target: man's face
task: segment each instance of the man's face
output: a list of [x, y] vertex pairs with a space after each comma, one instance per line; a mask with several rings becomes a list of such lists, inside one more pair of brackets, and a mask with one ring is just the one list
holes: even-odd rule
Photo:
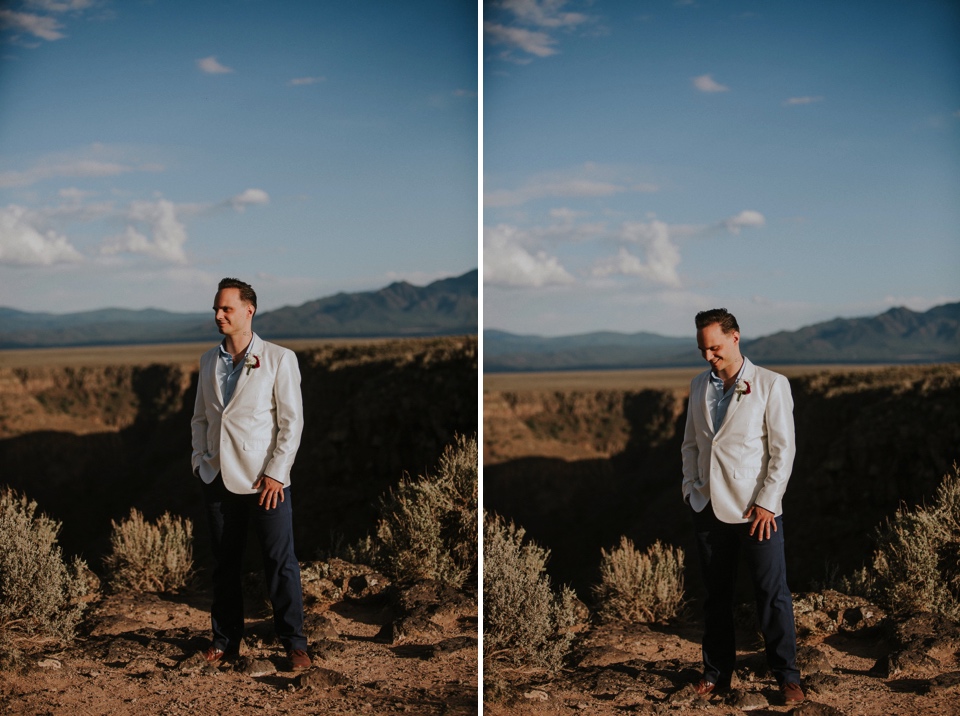
[[703, 357], [712, 367], [716, 373], [737, 368], [740, 361], [739, 340], [740, 334], [736, 330], [726, 335], [719, 324], [713, 323], [697, 331], [698, 347]]
[[245, 331], [250, 331], [254, 309], [252, 305], [241, 300], [239, 288], [226, 288], [219, 291], [216, 295], [213, 308], [215, 312], [215, 320], [220, 333], [224, 335], [232, 336], [241, 334]]

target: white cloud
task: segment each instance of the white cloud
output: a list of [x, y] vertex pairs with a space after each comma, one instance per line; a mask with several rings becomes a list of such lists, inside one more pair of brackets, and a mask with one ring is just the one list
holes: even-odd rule
[[28, 0], [26, 5], [50, 12], [58, 13], [84, 10], [93, 6], [93, 0]]
[[734, 216], [726, 219], [720, 224], [730, 232], [738, 236], [741, 229], [745, 227], [760, 228], [765, 226], [765, 217], [759, 212], [751, 210], [745, 210]]
[[243, 212], [248, 205], [265, 205], [269, 203], [270, 199], [268, 194], [264, 191], [260, 189], [251, 188], [231, 198], [229, 202], [236, 211]]
[[[566, 11], [567, 0], [501, 0], [488, 4], [493, 18], [484, 22], [485, 41], [491, 45], [504, 45], [508, 48], [499, 55], [499, 59], [524, 64], [531, 62], [533, 58], [549, 57], [559, 52], [557, 34], [561, 32], [570, 32], [581, 26], [593, 22], [594, 18], [583, 13]], [[516, 56], [515, 50], [525, 53], [525, 56]]]
[[[173, 263], [186, 264], [187, 260], [183, 247], [187, 239], [185, 227], [178, 218], [176, 206], [170, 201], [162, 199], [154, 202], [138, 201], [131, 203], [126, 219], [130, 222], [124, 232], [106, 239], [101, 249], [102, 255], [112, 255], [125, 252], [146, 255]], [[145, 229], [151, 233], [149, 237], [140, 229]]]
[[223, 65], [217, 60], [215, 56], [208, 57], [197, 60], [197, 66], [204, 72], [210, 74], [221, 74], [232, 73], [235, 71], [231, 68]]
[[556, 257], [549, 256], [543, 251], [532, 253], [519, 244], [520, 234], [513, 226], [501, 225], [484, 230], [484, 284], [509, 287], [541, 287], [551, 285], [572, 284], [576, 280], [569, 274]]
[[692, 79], [695, 88], [702, 92], [709, 93], [716, 93], [729, 91], [729, 87], [715, 81], [710, 74], [705, 74]]
[[306, 86], [326, 81], [326, 77], [320, 76], [315, 76], [313, 77], [303, 77], [290, 79], [287, 84], [291, 86]]
[[64, 28], [59, 21], [52, 17], [39, 15], [31, 13], [23, 13], [4, 9], [0, 9], [0, 28], [9, 28], [15, 31], [25, 32], [43, 40], [54, 41], [64, 38], [65, 34], [60, 31]]
[[82, 158], [73, 160], [61, 161], [44, 160], [26, 171], [12, 171], [0, 172], [0, 188], [21, 187], [28, 186], [48, 179], [61, 177], [68, 178], [98, 178], [116, 176], [132, 172], [143, 171], [149, 172], [162, 171], [164, 167], [153, 164], [145, 164], [137, 166], [123, 163]]
[[557, 50], [553, 46], [557, 42], [548, 34], [541, 31], [533, 31], [517, 27], [510, 27], [490, 22], [484, 22], [484, 33], [491, 44], [504, 44], [510, 47], [518, 49], [537, 57], [546, 57], [556, 54]]
[[96, 192], [89, 191], [85, 191], [75, 187], [69, 187], [58, 190], [58, 196], [72, 202], [79, 202], [96, 195]]
[[616, 169], [589, 163], [572, 171], [540, 174], [531, 178], [523, 185], [516, 189], [503, 189], [484, 192], [484, 206], [492, 208], [518, 206], [528, 202], [546, 198], [589, 198], [602, 197], [630, 191], [646, 193], [658, 191], [660, 187], [651, 183], [630, 183], [617, 175]]
[[824, 97], [822, 96], [802, 96], [800, 97], [791, 97], [783, 102], [783, 106], [795, 106], [815, 103], [823, 101]]
[[564, 12], [560, 9], [566, 4], [566, 0], [513, 0], [503, 0], [501, 6], [514, 14], [519, 21], [541, 27], [551, 28], [572, 27], [588, 22], [589, 17], [581, 13], [571, 12]]
[[620, 247], [618, 255], [598, 260], [591, 272], [594, 277], [602, 278], [614, 275], [636, 276], [671, 288], [679, 288], [681, 284], [677, 271], [681, 259], [679, 250], [671, 238], [670, 226], [661, 221], [655, 220], [648, 223], [640, 222], [630, 222], [623, 224], [619, 237], [622, 241], [641, 246], [644, 250], [644, 257], [643, 261], [628, 251], [625, 247]]
[[59, 263], [70, 263], [82, 261], [82, 256], [70, 243], [67, 238], [51, 230], [44, 230], [42, 217], [22, 207], [15, 205], [0, 208], [0, 264], [7, 264], [23, 266], [48, 266]]

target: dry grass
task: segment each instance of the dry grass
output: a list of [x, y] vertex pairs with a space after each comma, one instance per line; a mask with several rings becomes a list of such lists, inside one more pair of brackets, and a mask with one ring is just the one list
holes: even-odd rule
[[684, 553], [682, 549], [664, 545], [658, 541], [644, 552], [637, 551], [631, 540], [621, 536], [620, 545], [609, 552], [601, 548], [601, 582], [593, 588], [601, 617], [608, 621], [621, 620], [644, 623], [667, 621], [675, 617], [683, 604], [684, 590]]
[[483, 621], [485, 679], [489, 690], [506, 670], [518, 667], [553, 672], [560, 668], [573, 640], [568, 628], [576, 622], [576, 595], [566, 587], [555, 593], [545, 569], [549, 551], [525, 539], [525, 530], [493, 514], [486, 513], [484, 517]]
[[65, 564], [57, 540], [60, 523], [37, 511], [37, 504], [9, 489], [4, 489], [0, 494], [0, 665], [17, 661], [24, 645], [36, 646], [48, 641], [68, 642], [72, 638], [84, 608], [82, 598], [89, 592], [85, 577], [86, 564], [75, 558], [70, 568]]
[[131, 509], [130, 517], [119, 524], [112, 520], [113, 531], [111, 535], [112, 552], [103, 561], [109, 573], [109, 582], [114, 591], [164, 592], [176, 590], [186, 585], [193, 575], [192, 524], [190, 520], [172, 516], [165, 512], [155, 524], [146, 521], [137, 509]]

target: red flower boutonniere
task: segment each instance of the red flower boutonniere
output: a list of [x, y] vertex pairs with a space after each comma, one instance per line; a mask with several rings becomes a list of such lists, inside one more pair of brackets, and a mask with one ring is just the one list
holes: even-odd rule
[[255, 354], [251, 354], [246, 357], [245, 365], [248, 376], [251, 370], [256, 369], [260, 367], [260, 361], [259, 356]]
[[737, 403], [743, 395], [749, 395], [751, 392], [751, 387], [749, 382], [745, 380], [739, 380], [736, 385], [735, 392], [737, 396]]

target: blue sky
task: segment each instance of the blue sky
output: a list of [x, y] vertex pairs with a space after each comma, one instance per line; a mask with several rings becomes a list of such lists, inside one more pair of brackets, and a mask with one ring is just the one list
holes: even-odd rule
[[300, 303], [337, 292], [375, 289], [400, 278], [421, 284], [478, 267], [477, 6], [448, 0], [295, 2], [282, 0], [24, 0], [0, 4], [0, 306], [59, 313], [112, 306], [207, 311], [219, 278], [233, 275], [254, 283], [262, 309]]
[[899, 304], [918, 310], [960, 299], [960, 4], [949, 0], [873, 1], [775, 0], [594, 0], [500, 0], [485, 5], [483, 62], [484, 144], [484, 326], [517, 332], [558, 335], [605, 329], [688, 335], [697, 311], [723, 305], [736, 314], [747, 338], [838, 317], [873, 315]]

